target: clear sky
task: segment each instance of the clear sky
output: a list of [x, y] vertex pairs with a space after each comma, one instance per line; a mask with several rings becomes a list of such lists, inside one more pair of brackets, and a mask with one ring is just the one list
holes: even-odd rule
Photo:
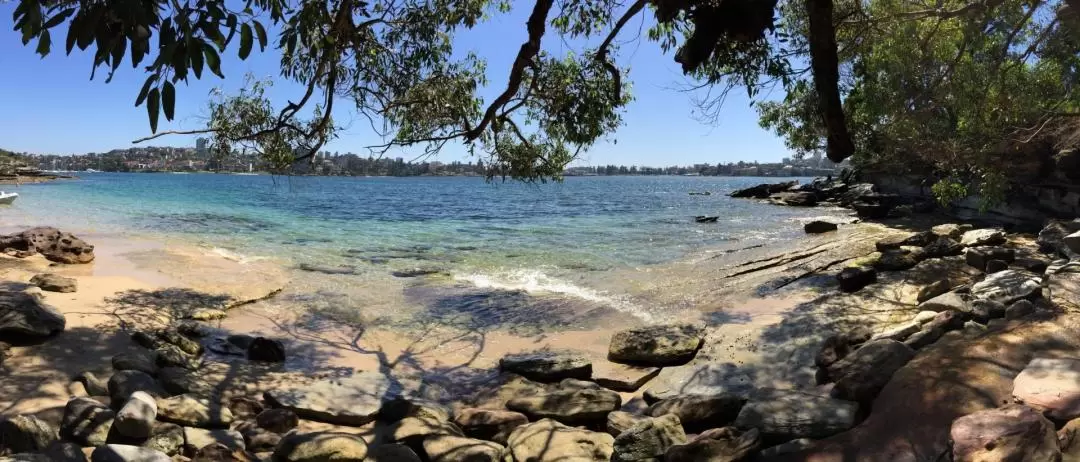
[[[100, 68], [94, 80], [90, 80], [92, 53], [75, 51], [66, 57], [63, 48], [65, 30], [53, 30], [53, 52], [43, 59], [34, 52], [34, 43], [23, 47], [19, 33], [12, 31], [10, 20], [15, 2], [0, 3], [0, 104], [0, 148], [39, 153], [63, 154], [97, 152], [132, 146], [131, 140], [150, 134], [145, 109], [133, 103], [145, 77], [141, 70], [123, 64], [110, 84], [105, 84], [106, 69]], [[776, 161], [790, 154], [779, 138], [757, 126], [757, 112], [748, 105], [745, 92], [738, 88], [729, 95], [718, 124], [703, 124], [695, 118], [692, 97], [680, 89], [689, 84], [670, 55], [664, 55], [656, 44], [643, 39], [622, 45], [622, 65], [630, 65], [635, 99], [624, 115], [624, 126], [607, 140], [596, 145], [575, 164], [676, 165], [738, 161]], [[206, 71], [201, 82], [192, 76], [188, 85], [179, 84], [176, 108], [177, 119], [168, 124], [162, 116], [159, 130], [201, 128], [209, 91], [218, 86], [229, 92], [239, 87], [248, 73], [263, 77], [278, 77], [278, 55], [269, 49], [264, 53], [253, 52], [245, 62], [235, 58], [235, 47], [222, 53], [224, 81]], [[523, 20], [527, 12], [517, 11], [460, 34], [455, 44], [458, 50], [474, 50], [487, 60], [490, 86], [484, 93], [489, 99], [504, 87], [511, 63], [526, 34]], [[379, 141], [365, 121], [346, 111], [335, 111], [335, 121], [347, 123], [347, 130], [324, 149], [331, 151], [367, 153], [363, 148]], [[279, 78], [269, 93], [276, 103], [299, 98], [303, 91], [297, 85]], [[579, 48], [550, 32], [545, 38], [545, 49], [560, 55]], [[155, 139], [154, 145], [193, 146], [193, 137], [178, 136]], [[442, 161], [469, 160], [460, 146], [450, 146], [437, 158]], [[649, 26], [638, 21], [627, 26], [619, 38], [628, 42]], [[400, 154], [407, 159], [420, 148]]]

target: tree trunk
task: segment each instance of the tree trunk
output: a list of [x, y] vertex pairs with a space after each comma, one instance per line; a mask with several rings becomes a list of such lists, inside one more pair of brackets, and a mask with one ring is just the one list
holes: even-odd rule
[[854, 146], [847, 126], [838, 88], [839, 76], [837, 46], [833, 21], [833, 7], [832, 0], [806, 0], [809, 21], [811, 66], [813, 71], [815, 88], [819, 96], [820, 111], [823, 118], [827, 134], [826, 156], [832, 161], [839, 162], [854, 154]]

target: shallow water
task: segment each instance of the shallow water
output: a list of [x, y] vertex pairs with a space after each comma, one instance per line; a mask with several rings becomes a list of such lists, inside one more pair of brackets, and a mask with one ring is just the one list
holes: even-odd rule
[[[660, 318], [664, 307], [641, 307], [609, 274], [699, 256], [705, 251], [734, 250], [802, 236], [801, 223], [813, 217], [838, 211], [769, 206], [755, 201], [730, 199], [725, 195], [734, 189], [777, 179], [710, 177], [572, 177], [558, 184], [487, 183], [478, 178], [364, 178], [239, 176], [204, 174], [83, 174], [81, 179], [18, 187], [21, 198], [2, 212], [6, 226], [55, 225], [76, 232], [177, 240], [202, 246], [209, 252], [240, 261], [272, 258], [292, 267], [306, 266], [323, 272], [295, 271], [293, 284], [278, 304], [333, 312], [342, 317], [362, 313], [364, 318], [406, 323], [422, 320], [531, 331], [601, 323], [615, 312], [631, 316], [643, 323]], [[444, 272], [446, 276], [398, 279], [393, 272], [418, 268]], [[719, 223], [699, 224], [692, 220], [695, 215], [720, 215]], [[711, 196], [689, 195], [690, 191], [711, 191]]]

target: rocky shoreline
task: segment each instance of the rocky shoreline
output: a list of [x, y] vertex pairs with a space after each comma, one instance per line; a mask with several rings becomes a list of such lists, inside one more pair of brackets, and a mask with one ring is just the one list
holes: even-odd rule
[[[872, 254], [823, 263], [811, 272], [832, 277], [827, 297], [863, 297], [907, 274], [939, 274], [939, 278], [921, 284], [907, 318], [891, 316], [887, 322], [871, 321], [799, 347], [817, 352], [801, 367], [816, 370], [816, 384], [766, 386], [745, 376], [751, 371], [703, 352], [714, 348], [716, 326], [700, 322], [651, 325], [616, 331], [610, 336], [605, 360], [586, 356], [574, 350], [545, 348], [501, 357], [494, 382], [473, 394], [459, 395], [422, 376], [406, 378], [380, 370], [319, 374], [311, 380], [256, 387], [255, 394], [221, 389], [212, 366], [224, 362], [271, 372], [297, 353], [278, 337], [225, 332], [211, 323], [227, 315], [228, 302], [209, 308], [204, 302], [172, 311], [154, 329], [132, 325], [124, 331], [130, 346], [111, 357], [108, 375], [86, 370], [72, 376], [67, 404], [52, 414], [8, 414], [0, 423], [0, 460], [117, 461], [151, 460], [244, 461], [385, 460], [482, 461], [611, 460], [728, 461], [751, 460], [831, 460], [831, 448], [878, 421], [890, 403], [880, 401], [908, 378], [910, 367], [946, 354], [959, 343], [982, 341], [1018, 328], [1069, 318], [1080, 289], [1080, 270], [1071, 262], [1080, 251], [1080, 222], [1051, 222], [1037, 238], [960, 225], [941, 225], [922, 231], [894, 232], [875, 240]], [[1080, 374], [1080, 363], [1050, 353], [1025, 359], [1026, 368], [1012, 372], [1014, 404], [989, 406], [949, 418], [939, 434], [911, 444], [928, 446], [954, 460], [1006, 460], [1032, 453], [1044, 460], [1080, 455], [1080, 444], [1072, 443], [1080, 412], [1080, 387], [1070, 374]], [[42, 293], [69, 294], [83, 290], [75, 279], [48, 272], [29, 278], [33, 289], [3, 292], [0, 298], [0, 340], [30, 350], [47, 346], [65, 327], [64, 314], [46, 304]], [[62, 266], [94, 261], [94, 246], [54, 229], [36, 229], [0, 238], [5, 253], [16, 259], [40, 255]], [[884, 452], [857, 460], [914, 460]], [[814, 252], [775, 257], [796, 265]], [[761, 272], [772, 264], [759, 260], [752, 269]], [[868, 439], [858, 445], [873, 450]]]

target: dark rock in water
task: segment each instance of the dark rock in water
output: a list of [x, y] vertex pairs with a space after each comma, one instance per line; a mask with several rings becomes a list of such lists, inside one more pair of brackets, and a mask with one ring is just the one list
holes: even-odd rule
[[935, 241], [924, 247], [923, 251], [926, 258], [941, 258], [949, 256], [956, 256], [963, 253], [964, 247], [959, 242], [947, 237], [938, 237]]
[[824, 221], [817, 220], [804, 224], [804, 232], [808, 234], [818, 234], [838, 230], [838, 224], [829, 222]]
[[94, 260], [94, 247], [71, 234], [49, 227], [37, 227], [18, 233], [4, 236], [0, 236], [0, 250], [12, 249], [22, 252], [26, 255], [41, 254], [50, 261], [67, 264], [89, 263]]
[[403, 278], [410, 278], [434, 275], [447, 275], [448, 273], [444, 270], [433, 268], [414, 268], [394, 271], [391, 274], [396, 277]]
[[805, 207], [811, 207], [817, 205], [818, 199], [816, 193], [810, 192], [782, 192], [770, 196], [770, 198], [773, 202], [781, 205]]
[[347, 275], [356, 274], [358, 270], [354, 267], [346, 266], [337, 266], [339, 267], [303, 263], [297, 267], [301, 270], [311, 272], [315, 272], [333, 275]]
[[673, 446], [668, 449], [663, 462], [701, 461], [710, 462], [734, 462], [748, 460], [756, 453], [761, 446], [760, 432], [754, 428], [743, 433], [734, 427], [721, 427], [712, 429], [702, 433], [686, 444]]
[[728, 195], [734, 198], [754, 198], [763, 199], [767, 198], [772, 194], [785, 191], [798, 184], [796, 181], [774, 184], [761, 184], [751, 187], [734, 191]]
[[553, 351], [538, 351], [531, 353], [512, 354], [503, 357], [500, 361], [500, 369], [517, 374], [530, 379], [545, 382], [556, 381], [568, 378], [589, 379], [592, 373], [592, 362], [577, 353]]
[[714, 223], [718, 221], [719, 216], [697, 216], [693, 219], [698, 223]]
[[577, 389], [575, 390], [558, 390], [531, 396], [521, 396], [510, 399], [505, 405], [508, 409], [522, 413], [535, 419], [550, 418], [569, 425], [575, 425], [604, 422], [607, 414], [620, 408], [623, 403], [619, 394], [611, 391], [599, 389]]
[[20, 415], [0, 419], [0, 453], [7, 451], [8, 453], [41, 452], [58, 439], [58, 430], [51, 425], [32, 415]]
[[66, 404], [60, 427], [60, 436], [83, 446], [100, 446], [106, 443], [116, 413], [104, 404], [89, 398], [73, 398]]
[[895, 340], [883, 339], [868, 342], [850, 355], [828, 367], [828, 376], [836, 382], [832, 393], [835, 398], [859, 403], [868, 406], [891, 378], [894, 373], [914, 357], [914, 351], [909, 347]]
[[1015, 251], [1011, 249], [999, 247], [972, 247], [965, 250], [965, 260], [967, 264], [980, 270], [986, 271], [987, 263], [992, 260], [999, 260], [1005, 263], [1007, 268], [1007, 264], [1015, 259]]
[[236, 334], [232, 335], [229, 335], [226, 339], [227, 342], [237, 347], [246, 351], [254, 341], [255, 337], [250, 335], [240, 334]]
[[854, 402], [786, 390], [767, 390], [758, 391], [757, 396], [743, 406], [733, 425], [742, 430], [758, 429], [765, 440], [781, 442], [799, 438], [824, 438], [847, 430], [856, 425], [859, 405]]
[[952, 443], [952, 460], [959, 462], [992, 461], [1052, 461], [1062, 459], [1057, 436], [1053, 424], [1039, 412], [1023, 405], [1009, 405], [1001, 408], [980, 411], [959, 418], [952, 422], [949, 436]]
[[77, 279], [71, 278], [49, 273], [44, 273], [33, 276], [29, 283], [40, 288], [44, 291], [63, 293], [73, 293], [77, 291]]
[[284, 362], [286, 358], [285, 348], [283, 343], [278, 340], [261, 337], [256, 337], [251, 343], [247, 350], [247, 356], [249, 360], [269, 362]]
[[1006, 261], [994, 259], [987, 262], [985, 269], [986, 273], [990, 274], [1005, 270], [1009, 268], [1009, 264]]
[[686, 323], [682, 324], [658, 325], [630, 329], [617, 332], [612, 336], [609, 345], [608, 358], [613, 361], [630, 363], [649, 366], [667, 366], [685, 363], [693, 358], [704, 341], [705, 329], [703, 324]]
[[64, 330], [66, 325], [66, 319], [62, 313], [55, 308], [42, 302], [39, 298], [24, 292], [8, 292], [0, 291], [0, 341], [31, 342], [43, 340]]
[[732, 422], [738, 415], [746, 400], [739, 396], [730, 394], [710, 395], [685, 395], [659, 401], [653, 404], [644, 412], [647, 416], [658, 417], [670, 414], [676, 415], [688, 431], [695, 432]]
[[870, 284], [876, 282], [877, 278], [877, 272], [872, 268], [859, 266], [844, 268], [837, 276], [840, 288], [844, 292], [855, 292]]
[[644, 421], [626, 430], [615, 439], [611, 461], [618, 462], [656, 461], [666, 453], [672, 446], [686, 444], [686, 435], [677, 417], [673, 415], [666, 415], [661, 417]]

